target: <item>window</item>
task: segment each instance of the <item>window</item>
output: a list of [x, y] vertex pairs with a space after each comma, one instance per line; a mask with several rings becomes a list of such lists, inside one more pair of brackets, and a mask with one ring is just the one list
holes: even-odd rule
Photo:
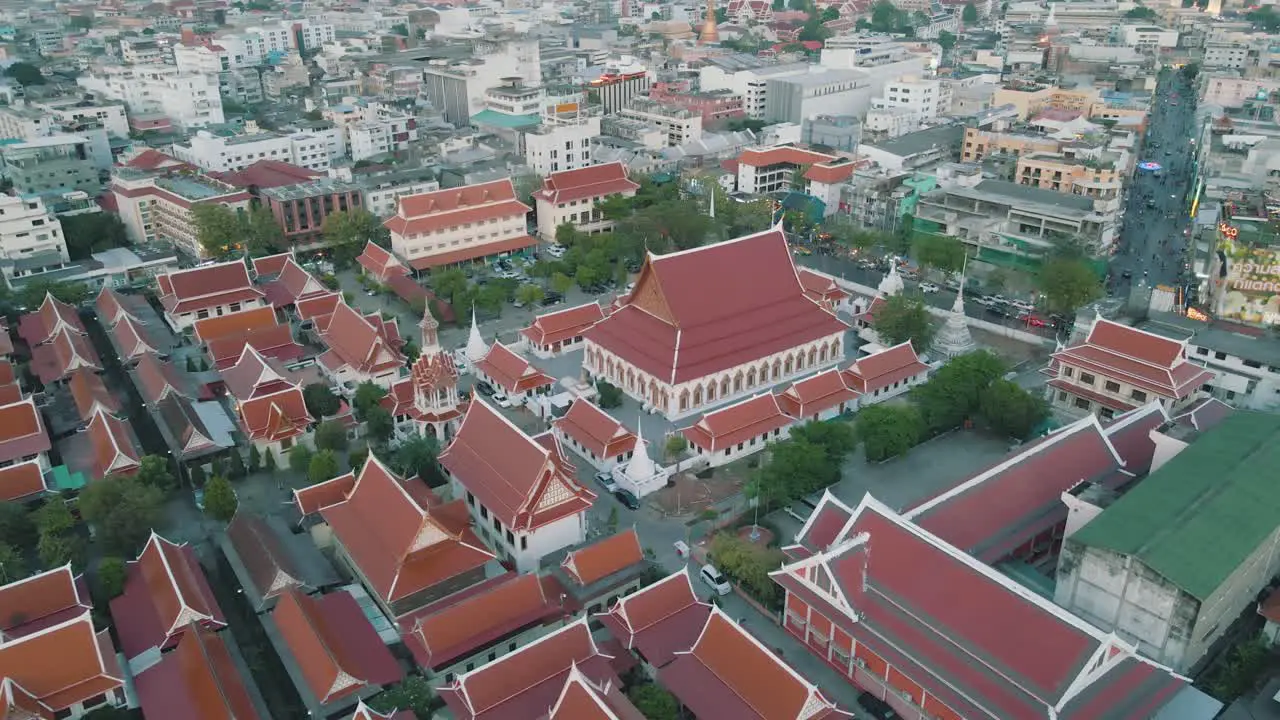
[[1080, 375], [1080, 382], [1087, 385], [1093, 385], [1095, 381], [1095, 376], [1091, 374], [1082, 372]]
[[1207, 356], [1209, 352], [1207, 348], [1201, 347], [1196, 348], [1196, 352], [1198, 355]]
[[514, 546], [515, 544], [515, 539], [512, 530], [508, 529], [505, 534], [506, 536], [507, 544]]
[[1074, 402], [1075, 407], [1080, 409], [1087, 410], [1090, 408], [1090, 402], [1083, 398], [1076, 398]]
[[520, 538], [520, 547], [522, 551], [527, 550], [528, 548], [528, 537], [523, 535]]
[[1251, 360], [1244, 360], [1243, 365], [1250, 368], [1261, 368], [1261, 364], [1257, 361]]
[[1131, 392], [1131, 397], [1136, 401], [1141, 402], [1145, 402], [1147, 399], [1147, 395], [1144, 391], [1136, 390], [1136, 389]]
[[517, 643], [515, 642], [510, 642], [508, 645], [508, 651], [510, 652], [514, 652], [517, 648]]
[[486, 507], [481, 505], [480, 510], [480, 514], [483, 519], [488, 519], [489, 515]]
[[1226, 360], [1226, 353], [1218, 351], [1214, 353], [1214, 358], [1218, 360]]
[[1120, 384], [1112, 381], [1105, 381], [1105, 386], [1106, 391], [1113, 393], [1119, 393], [1121, 389]]
[[473, 507], [475, 506], [475, 499], [473, 494], [469, 491], [467, 491], [467, 504]]

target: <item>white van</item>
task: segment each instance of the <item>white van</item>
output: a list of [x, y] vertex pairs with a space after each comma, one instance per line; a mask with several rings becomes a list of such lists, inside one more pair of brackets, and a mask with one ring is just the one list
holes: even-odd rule
[[699, 573], [702, 580], [714, 591], [719, 595], [726, 595], [730, 593], [732, 589], [730, 584], [726, 578], [712, 565], [703, 565]]

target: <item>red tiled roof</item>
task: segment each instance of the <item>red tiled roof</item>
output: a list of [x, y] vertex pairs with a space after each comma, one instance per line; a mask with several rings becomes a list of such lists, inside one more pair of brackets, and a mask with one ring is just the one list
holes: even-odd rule
[[174, 393], [188, 397], [192, 396], [184, 375], [170, 362], [163, 362], [153, 355], [147, 354], [140, 358], [134, 369], [137, 385], [145, 402], [154, 405], [169, 394]]
[[288, 298], [288, 304], [293, 304], [304, 299], [329, 294], [329, 290], [298, 264], [290, 258], [283, 266], [277, 279], [272, 285], [282, 289], [284, 297]]
[[510, 395], [516, 395], [541, 388], [553, 384], [556, 380], [540, 370], [522, 356], [512, 351], [501, 343], [495, 342], [483, 359], [476, 363], [476, 368]]
[[445, 667], [498, 640], [524, 630], [533, 625], [547, 623], [566, 614], [560, 600], [561, 587], [550, 577], [540, 577], [535, 574], [509, 574], [490, 584], [486, 584], [484, 591], [461, 598], [440, 608], [432, 607], [428, 610], [401, 618], [402, 636], [421, 667], [428, 669]]
[[314, 420], [307, 411], [301, 388], [294, 387], [277, 392], [241, 401], [238, 409], [242, 428], [252, 441], [273, 442], [303, 434]]
[[226, 531], [226, 536], [246, 570], [253, 587], [248, 589], [255, 591], [258, 597], [264, 600], [276, 597], [287, 589], [304, 587], [301, 571], [275, 531], [258, 515], [242, 510], [237, 512], [228, 525]]
[[224, 384], [231, 396], [239, 400], [247, 400], [258, 396], [271, 394], [300, 385], [294, 374], [285, 369], [278, 361], [266, 357], [250, 346], [245, 346], [240, 356], [235, 364], [224, 369], [221, 373]]
[[847, 375], [836, 368], [832, 368], [796, 382], [776, 396], [779, 405], [786, 414], [798, 420], [815, 416], [844, 404], [849, 407], [859, 397], [859, 393], [851, 387]]
[[805, 296], [783, 233], [772, 230], [701, 248], [659, 256], [649, 255], [633, 290], [617, 311], [585, 332], [583, 337], [648, 373], [673, 384], [695, 379], [788, 351], [809, 342], [842, 334], [847, 325], [826, 309]]
[[849, 293], [840, 288], [836, 282], [831, 278], [813, 271], [807, 268], [797, 268], [797, 274], [807, 296], [814, 300], [828, 302], [833, 304], [849, 297]]
[[537, 316], [530, 326], [522, 329], [521, 333], [535, 345], [547, 348], [579, 336], [588, 328], [603, 319], [605, 315], [598, 302], [591, 303]]
[[466, 224], [526, 215], [531, 209], [517, 199], [510, 178], [402, 197], [398, 201], [397, 213], [383, 224], [392, 232], [401, 236], [422, 234]]
[[1104, 428], [1104, 432], [1124, 463], [1124, 469], [1138, 476], [1144, 475], [1149, 471], [1156, 448], [1150, 433], [1162, 425], [1169, 419], [1160, 403], [1152, 402], [1143, 407], [1118, 417]]
[[265, 159], [256, 162], [238, 171], [218, 174], [218, 179], [239, 188], [249, 188], [266, 189], [301, 184], [323, 176], [321, 173], [280, 161]]
[[278, 325], [274, 309], [269, 306], [261, 306], [242, 310], [234, 313], [197, 320], [194, 325], [193, 332], [196, 339], [202, 345], [222, 337], [233, 335], [241, 335], [251, 331]]
[[136, 691], [143, 711], [147, 717], [169, 718], [257, 720], [262, 717], [258, 714], [247, 688], [250, 680], [241, 675], [222, 636], [194, 625], [184, 633], [173, 651], [162, 656], [158, 662], [135, 676]]
[[187, 166], [187, 164], [157, 150], [147, 148], [127, 162], [124, 166], [141, 170], [155, 170], [163, 168]]
[[209, 342], [207, 346], [207, 352], [213, 362], [213, 367], [220, 371], [237, 361], [248, 347], [266, 357], [283, 362], [295, 360], [306, 354], [306, 348], [294, 342], [290, 325], [274, 325], [238, 334], [225, 335]]
[[609, 663], [609, 658], [600, 652], [593, 639], [586, 620], [582, 619], [494, 661], [462, 675], [439, 692], [457, 720], [494, 720], [527, 716], [522, 712], [513, 715], [512, 709], [548, 711], [555, 703], [573, 666], [596, 683], [617, 683], [618, 679]]
[[554, 427], [602, 460], [619, 457], [634, 450], [637, 438], [632, 432], [589, 400], [578, 398], [571, 405], [565, 415], [553, 422]]
[[113, 414], [119, 414], [122, 409], [122, 404], [106, 387], [101, 376], [87, 368], [81, 368], [71, 373], [68, 383], [68, 387], [82, 422], [87, 422], [94, 417], [100, 409]]
[[383, 282], [395, 276], [409, 275], [409, 269], [389, 251], [369, 240], [360, 255], [356, 260], [365, 270]]
[[768, 148], [752, 148], [744, 150], [737, 159], [740, 164], [759, 168], [773, 165], [786, 164], [798, 166], [837, 162], [839, 158], [829, 155], [791, 146], [779, 146]]
[[104, 287], [95, 300], [95, 305], [99, 320], [103, 322], [109, 328], [114, 327], [123, 317], [129, 317], [135, 321], [139, 320], [132, 307], [136, 298], [131, 296], [128, 300], [111, 288]]
[[392, 655], [364, 614], [354, 596], [341, 590], [315, 599], [292, 588], [282, 593], [271, 616], [285, 645], [289, 648], [310, 692], [321, 705], [335, 702], [367, 688], [390, 685], [400, 680], [403, 674]]
[[21, 401], [25, 397], [18, 383], [14, 382], [0, 385], [0, 405], [7, 405]]
[[98, 371], [102, 370], [101, 361], [96, 351], [85, 336], [78, 334], [66, 327], [56, 333], [50, 342], [32, 348], [32, 365], [35, 373], [42, 383], [48, 385], [66, 378], [73, 371], [80, 368], [89, 368]]
[[16, 383], [16, 372], [12, 361], [4, 358], [0, 358], [0, 384], [8, 385]]
[[811, 550], [819, 552], [827, 550], [837, 539], [851, 516], [852, 512], [849, 508], [836, 500], [827, 491], [825, 500], [813, 512], [796, 538], [796, 542]]
[[815, 720], [834, 720], [853, 716], [839, 710], [815, 685], [807, 681], [733, 621], [720, 608], [713, 608], [702, 629], [684, 639], [692, 648], [659, 671], [660, 682], [695, 716], [703, 718], [732, 718], [744, 720], [780, 720], [803, 717]]
[[83, 576], [74, 576], [69, 564], [0, 586], [0, 627], [6, 642], [28, 635], [78, 617], [92, 609], [92, 603], [85, 587]]
[[672, 661], [677, 653], [688, 650], [692, 640], [705, 625], [711, 606], [700, 601], [693, 589], [688, 570], [682, 568], [666, 578], [619, 599], [607, 613], [597, 617], [627, 649], [638, 651], [654, 668], [662, 668]]
[[853, 160], [840, 163], [813, 164], [804, 175], [804, 178], [814, 182], [825, 184], [836, 184], [849, 179], [858, 165]]
[[533, 194], [534, 198], [556, 205], [587, 199], [599, 198], [620, 193], [634, 193], [641, 186], [628, 178], [625, 166], [619, 161], [571, 170], [555, 172], [543, 179], [543, 187]]
[[1086, 339], [1082, 342], [1054, 353], [1052, 358], [1059, 363], [1076, 366], [1111, 379], [1123, 381], [1168, 398], [1183, 398], [1211, 380], [1216, 374], [1186, 361], [1184, 343], [1101, 318], [1097, 318]]
[[245, 263], [241, 259], [179, 271], [156, 277], [160, 301], [168, 312], [175, 315], [189, 313], [237, 302], [253, 301], [263, 297], [263, 293], [252, 285]]
[[422, 270], [450, 265], [476, 259], [524, 249], [537, 245], [537, 239], [528, 235], [521, 235], [514, 237], [485, 243], [454, 251], [430, 255], [411, 260], [410, 263], [415, 269]]
[[709, 453], [714, 453], [755, 438], [768, 435], [774, 431], [789, 426], [794, 420], [782, 411], [775, 395], [766, 393], [742, 401], [724, 408], [706, 414], [694, 425], [680, 430], [692, 445]]
[[929, 367], [920, 361], [911, 343], [908, 341], [858, 359], [845, 370], [848, 384], [854, 389], [864, 395], [873, 393], [877, 390], [891, 387], [894, 383], [912, 378], [928, 371]]
[[139, 322], [126, 315], [121, 317], [120, 321], [110, 332], [123, 359], [131, 362], [146, 353], [160, 354], [160, 350], [157, 343]]
[[916, 505], [904, 516], [926, 530], [981, 561], [994, 564], [1042, 533], [1066, 521], [1068, 509], [1060, 497], [1082, 482], [1092, 482], [1116, 490], [1134, 476], [1121, 472], [1123, 463], [1094, 417], [1088, 416], [1039, 440], [986, 471]]
[[86, 330], [75, 308], [56, 299], [51, 293], [47, 293], [40, 307], [35, 311], [22, 316], [19, 321], [18, 335], [32, 347], [50, 342], [57, 335], [65, 330], [77, 335], [84, 335]]
[[132, 659], [150, 649], [171, 647], [192, 622], [213, 630], [225, 627], [226, 622], [192, 548], [184, 543], [180, 545], [166, 540], [153, 532], [137, 560], [129, 563], [124, 593], [110, 601], [111, 614], [126, 658]]
[[560, 566], [582, 586], [590, 585], [631, 567], [645, 562], [645, 556], [635, 529], [631, 528], [620, 532], [568, 553]]
[[110, 475], [132, 473], [140, 467], [141, 454], [134, 443], [129, 423], [99, 409], [88, 424], [87, 431], [93, 451], [93, 480], [104, 478]]
[[[6, 643], [0, 649], [0, 676], [24, 693], [26, 701], [35, 700], [42, 704], [41, 711], [48, 717], [106, 692], [123, 688], [124, 683], [108, 631], [95, 632], [90, 612], [84, 611], [76, 617], [46, 629]], [[27, 709], [32, 706], [20, 701]]]
[[335, 369], [345, 366], [358, 373], [369, 375], [377, 375], [405, 364], [404, 358], [395, 347], [391, 346], [370, 319], [360, 314], [344, 302], [340, 302], [336, 306], [325, 329], [319, 334], [331, 350], [320, 358], [331, 358], [325, 363]]
[[1194, 403], [1183, 410], [1179, 415], [1174, 418], [1177, 422], [1186, 424], [1202, 432], [1211, 429], [1235, 411], [1232, 407], [1215, 398], [1207, 397]]
[[595, 684], [574, 666], [570, 672], [547, 720], [645, 720], [645, 716], [636, 708], [618, 686], [609, 683]]
[[300, 512], [304, 516], [316, 513], [330, 506], [338, 503], [345, 502], [355, 484], [355, 475], [351, 473], [346, 474], [322, 483], [294, 490], [294, 501]]
[[[579, 485], [561, 453], [552, 450], [527, 435], [477, 397], [471, 402], [460, 426], [452, 441], [438, 459], [460, 484], [475, 495], [505, 526], [514, 530], [527, 530], [564, 517], [585, 512], [595, 498], [595, 493]], [[564, 498], [544, 507], [542, 499]]]
[[[327, 482], [344, 487], [351, 483], [345, 498], [322, 507], [319, 511], [372, 590], [380, 595], [385, 603], [391, 603], [482, 566], [494, 558], [471, 529], [464, 500], [429, 507], [408, 491], [404, 481], [395, 476], [371, 454], [353, 483], [344, 476]], [[300, 492], [297, 496], [300, 507], [306, 502]]]
[[49, 451], [51, 446], [42, 418], [32, 399], [28, 399], [5, 406], [0, 406], [0, 463], [18, 461], [25, 457]]
[[[29, 461], [8, 466], [0, 469], [0, 501], [21, 501], [43, 493], [49, 490], [44, 478], [42, 469], [37, 461]], [[0, 608], [4, 607], [0, 600]]]
[[296, 304], [295, 310], [300, 320], [312, 320], [324, 316], [330, 316], [341, 299], [341, 295], [332, 292], [325, 295], [320, 295], [300, 301]]
[[212, 438], [210, 432], [190, 401], [181, 395], [170, 394], [156, 404], [159, 418], [176, 442], [179, 458], [183, 459], [219, 446]]
[[292, 252], [286, 252], [252, 259], [253, 274], [260, 279], [264, 277], [271, 277], [279, 275], [285, 264], [293, 260], [294, 256]]

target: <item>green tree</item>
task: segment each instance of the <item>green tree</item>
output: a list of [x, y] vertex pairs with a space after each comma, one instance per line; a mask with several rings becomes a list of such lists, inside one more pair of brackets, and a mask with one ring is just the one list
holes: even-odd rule
[[686, 451], [688, 447], [688, 440], [681, 434], [677, 433], [668, 436], [664, 444], [664, 450], [667, 458], [672, 459], [676, 458]]
[[419, 675], [408, 675], [400, 683], [385, 690], [368, 701], [368, 705], [374, 710], [383, 714], [389, 714], [397, 710], [408, 710], [419, 718], [431, 718], [434, 712], [435, 695], [428, 681]]
[[90, 299], [92, 294], [88, 287], [81, 283], [60, 282], [44, 280], [37, 280], [24, 284], [16, 294], [16, 299], [20, 305], [26, 308], [35, 309], [42, 303], [47, 294], [51, 294], [60, 301], [75, 306], [81, 305]]
[[192, 221], [197, 231], [197, 240], [203, 249], [211, 256], [220, 257], [227, 255], [244, 240], [246, 225], [242, 217], [225, 205], [214, 203], [202, 203], [194, 206], [191, 210]]
[[719, 533], [713, 537], [710, 549], [710, 555], [717, 568], [751, 595], [767, 606], [775, 605], [779, 599], [778, 587], [768, 575], [780, 566], [783, 559], [782, 553], [775, 549], [762, 547], [744, 540], [732, 533]]
[[949, 51], [953, 49], [957, 43], [958, 39], [956, 35], [948, 31], [944, 30], [939, 32], [936, 42], [944, 51]]
[[246, 248], [250, 255], [256, 257], [262, 256], [287, 249], [287, 242], [283, 230], [270, 210], [263, 206], [258, 206], [251, 210], [244, 222]]
[[345, 451], [349, 444], [346, 426], [336, 421], [327, 421], [319, 424], [314, 433], [314, 445], [319, 450]]
[[565, 222], [556, 227], [555, 234], [555, 238], [556, 244], [566, 248], [571, 248], [576, 246], [589, 236], [579, 230], [571, 223]]
[[1255, 636], [1246, 640], [1231, 650], [1227, 660], [1219, 664], [1217, 669], [1208, 676], [1206, 684], [1208, 691], [1217, 699], [1229, 703], [1254, 689], [1270, 661], [1268, 649], [1259, 637]]
[[419, 477], [433, 486], [440, 483], [432, 481], [439, 478], [440, 473], [437, 461], [439, 446], [435, 439], [427, 436], [413, 436], [398, 446], [391, 460], [391, 466], [398, 473], [406, 477]]
[[369, 435], [376, 443], [383, 444], [389, 442], [394, 433], [394, 420], [389, 411], [381, 407], [375, 407], [366, 416], [366, 428]]
[[596, 383], [598, 393], [597, 404], [603, 409], [611, 409], [621, 406], [623, 397], [623, 393], [621, 389], [603, 380], [601, 380]]
[[642, 716], [648, 720], [680, 720], [679, 703], [671, 693], [655, 683], [650, 682], [631, 686], [627, 692], [627, 696]]
[[998, 433], [1026, 441], [1043, 422], [1048, 415], [1048, 405], [1042, 396], [1030, 393], [1011, 381], [1001, 379], [994, 382], [982, 395], [980, 401], [980, 408], [983, 417], [991, 428]]
[[797, 36], [798, 41], [802, 42], [813, 41], [823, 42], [832, 35], [832, 31], [824, 26], [821, 17], [816, 14], [811, 14], [805, 22]]
[[834, 419], [826, 421], [801, 423], [793, 427], [790, 434], [790, 441], [794, 443], [806, 443], [822, 447], [828, 459], [835, 463], [839, 463], [856, 448], [857, 438], [852, 424], [843, 420]]
[[238, 480], [244, 478], [247, 474], [244, 460], [238, 450], [233, 449], [230, 455], [227, 471], [227, 478], [234, 480]]
[[205, 472], [202, 465], [194, 465], [188, 470], [189, 480], [192, 487], [197, 488], [203, 487], [206, 481]]
[[829, 6], [821, 12], [820, 18], [823, 23], [839, 20], [840, 16], [839, 10], [834, 6]]
[[545, 296], [545, 292], [541, 286], [533, 284], [523, 284], [517, 290], [516, 295], [518, 302], [527, 307], [532, 309], [536, 312], [537, 305], [542, 301]]
[[127, 575], [127, 564], [122, 558], [114, 556], [106, 556], [99, 561], [96, 572], [97, 586], [104, 597], [110, 599], [117, 597], [123, 593]]
[[621, 220], [631, 215], [633, 211], [633, 199], [619, 194], [615, 194], [598, 201], [595, 207], [605, 219], [616, 221]]
[[52, 569], [74, 562], [78, 564], [79, 556], [76, 538], [70, 535], [48, 534], [42, 533], [37, 544], [37, 553], [42, 566], [46, 569]]
[[924, 352], [930, 347], [935, 331], [924, 302], [919, 298], [898, 294], [889, 297], [874, 314], [873, 325], [875, 331], [885, 344], [891, 346], [910, 341], [917, 352]]
[[1201, 66], [1199, 62], [1192, 61], [1183, 66], [1179, 72], [1184, 77], [1187, 82], [1193, 82], [1199, 74]]
[[92, 253], [129, 245], [127, 233], [123, 223], [118, 215], [111, 213], [92, 213], [79, 215], [68, 215], [60, 218], [69, 256], [74, 260], [88, 259]]
[[238, 506], [238, 499], [230, 482], [223, 476], [214, 476], [208, 483], [205, 488], [204, 502], [205, 506], [204, 513], [210, 517], [221, 522], [229, 522], [236, 513]]
[[1039, 272], [1038, 279], [1039, 288], [1044, 295], [1049, 311], [1070, 315], [1082, 306], [1101, 296], [1102, 288], [1097, 273], [1083, 258], [1053, 258], [1044, 262]]
[[14, 79], [15, 81], [24, 86], [37, 85], [41, 85], [45, 83], [45, 79], [38, 67], [30, 63], [24, 62], [15, 62], [8, 67], [5, 71], [6, 76]]
[[366, 381], [357, 386], [353, 399], [353, 404], [357, 417], [364, 419], [373, 408], [380, 406], [380, 401], [386, 394], [386, 390], [370, 381]]
[[974, 3], [970, 2], [964, 5], [962, 10], [961, 17], [962, 21], [967, 25], [978, 22], [979, 18], [979, 13]]
[[574, 285], [574, 279], [563, 273], [559, 272], [554, 272], [551, 276], [549, 282], [552, 290], [559, 295], [563, 296]]
[[922, 439], [923, 423], [918, 410], [914, 406], [897, 404], [881, 403], [862, 408], [857, 415], [857, 432], [864, 445], [867, 460], [877, 462], [906, 453]]
[[[1256, 26], [1268, 33], [1275, 33], [1280, 32], [1280, 12], [1277, 12], [1273, 6], [1265, 5], [1258, 9], [1246, 13], [1245, 18]], [[12, 71], [12, 65], [10, 71]]]
[[980, 399], [993, 383], [1003, 375], [1007, 368], [997, 356], [987, 350], [980, 350], [953, 358], [936, 371], [927, 382], [913, 389], [912, 397], [929, 432], [936, 433], [959, 427], [964, 421], [978, 415]]
[[277, 462], [275, 453], [271, 452], [264, 453], [263, 464], [263, 470], [269, 474], [273, 473], [277, 468]]
[[913, 255], [920, 264], [947, 272], [957, 272], [961, 270], [964, 264], [966, 256], [966, 249], [964, 244], [957, 238], [946, 236], [927, 234], [923, 234], [916, 237], [913, 246]]
[[319, 483], [336, 477], [340, 471], [340, 465], [334, 453], [329, 450], [322, 450], [315, 453], [310, 459], [307, 471], [308, 480], [313, 484]]
[[164, 494], [154, 486], [148, 485], [131, 476], [110, 476], [89, 484], [80, 495], [79, 508], [84, 519], [96, 528], [99, 540], [108, 552], [127, 557], [134, 557], [145, 543], [153, 528], [158, 526], [163, 516]]
[[7, 584], [26, 578], [29, 574], [26, 561], [22, 552], [13, 545], [6, 543], [0, 543], [0, 583]]
[[1158, 14], [1150, 8], [1140, 5], [1127, 11], [1124, 16], [1126, 19], [1137, 20], [1154, 20], [1158, 19]]
[[29, 549], [37, 532], [32, 515], [24, 505], [14, 502], [0, 502], [0, 542], [20, 549]]
[[329, 214], [325, 219], [322, 229], [325, 246], [330, 249], [335, 264], [342, 266], [350, 265], [362, 251], [367, 242], [384, 243], [385, 229], [374, 215], [363, 209], [355, 209], [345, 212], [341, 211]]
[[135, 476], [139, 481], [166, 493], [177, 488], [178, 483], [171, 470], [168, 458], [164, 456], [154, 455], [144, 455], [140, 460], [140, 466]]
[[1008, 285], [1008, 273], [1001, 268], [994, 268], [986, 277], [983, 284], [992, 294], [998, 294], [1004, 291]]
[[40, 535], [61, 535], [71, 530], [75, 524], [75, 520], [66, 503], [59, 496], [54, 496], [35, 513], [35, 525]]
[[369, 456], [370, 452], [367, 446], [363, 446], [352, 450], [348, 454], [348, 466], [351, 471], [358, 474], [363, 467]]
[[305, 475], [308, 471], [312, 458], [312, 453], [310, 449], [303, 445], [296, 445], [287, 452], [290, 469], [297, 473]]
[[394, 24], [390, 29], [390, 33], [404, 37], [409, 37], [409, 32], [407, 26], [403, 23]]
[[807, 442], [796, 442], [788, 441], [774, 444], [770, 449], [768, 459], [749, 482], [746, 493], [768, 506], [773, 507], [824, 488], [838, 481], [840, 477], [839, 465], [833, 461], [823, 446]]

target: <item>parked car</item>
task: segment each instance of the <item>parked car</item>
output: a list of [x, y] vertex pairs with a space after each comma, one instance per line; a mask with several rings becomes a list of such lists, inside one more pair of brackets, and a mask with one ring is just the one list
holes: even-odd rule
[[896, 720], [900, 717], [887, 702], [866, 693], [864, 693], [857, 698], [857, 704], [864, 710], [877, 720]]
[[501, 408], [507, 409], [513, 406], [509, 398], [502, 391], [496, 391], [491, 396], [491, 400]]
[[617, 489], [612, 492], [615, 498], [630, 510], [637, 510], [641, 507], [639, 499], [635, 495], [629, 491], [624, 489]]
[[479, 393], [486, 396], [493, 396], [495, 393], [495, 389], [485, 381], [479, 381], [474, 384], [474, 389]]
[[596, 482], [607, 491], [611, 493], [616, 492], [618, 488], [617, 484], [613, 481], [611, 472], [597, 472], [594, 477]]
[[544, 308], [550, 306], [562, 301], [563, 296], [553, 291], [547, 291], [540, 302], [540, 303]]
[[1009, 302], [1009, 305], [1026, 313], [1030, 313], [1034, 311], [1035, 307], [1032, 303], [1021, 300], [1014, 300]]
[[938, 293], [940, 290], [939, 286], [930, 282], [921, 282], [919, 288], [922, 293], [929, 294]]
[[1051, 321], [1035, 314], [1027, 312], [1018, 316], [1019, 320], [1032, 327], [1048, 327], [1052, 325]]
[[732, 591], [732, 587], [726, 578], [712, 565], [708, 564], [702, 566], [699, 572], [699, 577], [718, 595], [727, 595]]
[[554, 258], [561, 258], [568, 251], [563, 246], [556, 244], [549, 245], [546, 250], [546, 254]]

